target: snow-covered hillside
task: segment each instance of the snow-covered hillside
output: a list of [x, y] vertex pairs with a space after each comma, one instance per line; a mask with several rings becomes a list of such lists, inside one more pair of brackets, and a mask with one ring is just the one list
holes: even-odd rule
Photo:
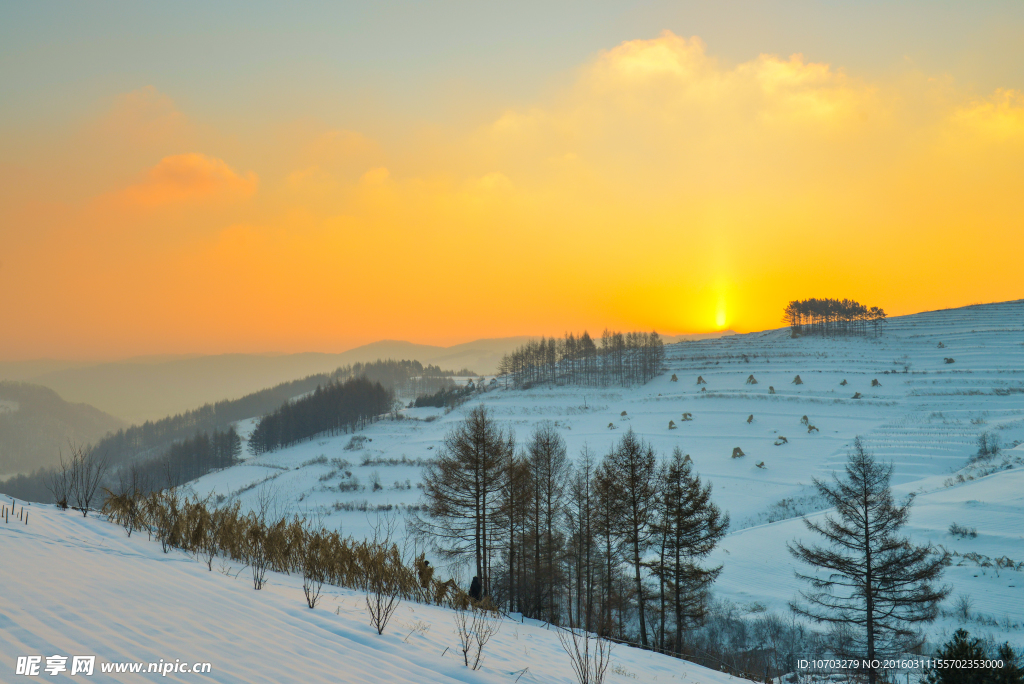
[[[177, 549], [163, 555], [160, 544], [137, 532], [129, 540], [119, 526], [71, 511], [61, 512], [50, 506], [31, 505], [27, 526], [14, 517], [0, 527], [0, 681], [79, 680], [70, 676], [72, 656], [96, 655], [92, 681], [203, 681], [246, 684], [301, 682], [425, 684], [468, 682], [570, 684], [576, 681], [554, 630], [530, 621], [523, 623], [505, 619], [485, 649], [482, 669], [472, 672], [462, 663], [451, 610], [406, 602], [400, 606], [384, 634], [379, 636], [367, 620], [363, 595], [327, 587], [325, 600], [313, 611], [306, 606], [299, 577], [271, 573], [263, 590], [255, 592], [249, 576], [236, 564], [214, 564], [213, 571]], [[723, 684], [739, 680], [668, 657], [622, 646], [613, 651], [608, 683], [661, 682]], [[104, 663], [162, 663], [210, 663], [209, 673], [119, 674], [101, 672]], [[39, 677], [16, 676], [17, 658], [42, 656]], [[49, 656], [66, 656], [67, 671], [55, 678], [44, 672]]]
[[[714, 483], [714, 500], [732, 516], [732, 530], [714, 557], [726, 566], [715, 592], [736, 601], [784, 608], [797, 589], [785, 543], [804, 533], [798, 517], [821, 509], [810, 485], [812, 477], [826, 478], [843, 465], [848, 447], [858, 434], [879, 459], [895, 463], [894, 488], [899, 495], [917, 494], [910, 530], [916, 541], [938, 543], [961, 556], [947, 574], [956, 596], [970, 596], [977, 631], [1024, 645], [1024, 571], [994, 568], [995, 559], [1024, 563], [1024, 501], [1021, 497], [1024, 451], [1016, 447], [1024, 438], [1024, 300], [893, 318], [880, 338], [792, 338], [786, 329], [667, 346], [666, 372], [645, 386], [629, 388], [541, 387], [523, 391], [493, 389], [448, 414], [432, 409], [405, 409], [402, 420], [379, 422], [356, 436], [323, 438], [250, 459], [237, 467], [211, 474], [192, 484], [197, 492], [251, 505], [260, 491], [272, 491], [280, 513], [321, 513], [329, 526], [357, 536], [367, 535], [377, 506], [416, 506], [422, 461], [434, 457], [445, 433], [481, 401], [524, 442], [538, 421], [554, 420], [574, 454], [587, 445], [600, 456], [631, 426], [666, 457], [676, 445], [692, 456], [699, 474]], [[1002, 443], [1001, 454], [972, 462], [983, 432]], [[976, 538], [958, 538], [947, 533], [951, 523], [978, 528]], [[942, 620], [931, 628], [938, 637], [953, 623]], [[735, 446], [747, 455], [732, 459]], [[818, 429], [810, 433], [802, 418]], [[239, 427], [251, 431], [252, 420]]]

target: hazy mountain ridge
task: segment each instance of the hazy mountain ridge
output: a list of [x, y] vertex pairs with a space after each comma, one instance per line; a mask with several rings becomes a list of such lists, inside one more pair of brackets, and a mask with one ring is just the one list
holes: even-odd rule
[[0, 381], [0, 401], [4, 408], [0, 409], [0, 474], [5, 475], [34, 471], [41, 467], [53, 466], [58, 460], [59, 449], [67, 452], [69, 440], [78, 443], [94, 443], [108, 433], [124, 426], [122, 421], [87, 404], [67, 402], [49, 388], [20, 382]]

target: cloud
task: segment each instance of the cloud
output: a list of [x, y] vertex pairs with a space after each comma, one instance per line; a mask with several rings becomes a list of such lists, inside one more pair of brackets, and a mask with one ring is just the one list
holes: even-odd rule
[[212, 201], [229, 201], [248, 198], [256, 192], [258, 181], [256, 174], [251, 171], [244, 175], [240, 175], [220, 159], [197, 153], [190, 153], [165, 157], [156, 166], [149, 170], [142, 181], [124, 189], [113, 196], [113, 201], [121, 205], [147, 208], [173, 204]]
[[159, 91], [152, 84], [117, 96], [108, 111], [94, 123], [89, 132], [91, 136], [106, 140], [116, 139], [135, 146], [152, 146], [171, 141], [178, 141], [194, 134], [193, 126], [168, 95]]

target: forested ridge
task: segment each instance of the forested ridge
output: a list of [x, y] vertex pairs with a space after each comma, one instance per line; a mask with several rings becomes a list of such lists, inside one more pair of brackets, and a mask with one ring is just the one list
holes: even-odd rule
[[886, 311], [876, 306], [869, 307], [849, 299], [824, 299], [812, 298], [803, 300], [794, 300], [788, 303], [784, 310], [783, 320], [789, 325], [794, 335], [817, 335], [830, 337], [854, 335], [866, 335], [869, 328], [877, 337], [887, 319]]
[[551, 337], [529, 342], [502, 358], [498, 373], [515, 387], [522, 388], [538, 383], [598, 386], [616, 385], [627, 386], [646, 383], [661, 371], [664, 360], [664, 346], [658, 333], [631, 332], [624, 333], [605, 330], [597, 342], [585, 331], [578, 336], [568, 332], [563, 338]]

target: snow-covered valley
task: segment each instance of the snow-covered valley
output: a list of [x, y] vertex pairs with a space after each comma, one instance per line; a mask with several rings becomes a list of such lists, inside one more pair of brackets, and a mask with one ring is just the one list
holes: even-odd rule
[[[932, 644], [943, 642], [959, 624], [982, 636], [1024, 647], [1024, 300], [892, 318], [881, 337], [792, 338], [786, 329], [667, 346], [664, 372], [646, 385], [627, 388], [566, 386], [513, 390], [493, 384], [453, 411], [409, 408], [354, 434], [319, 438], [252, 458], [188, 484], [191, 491], [220, 505], [239, 501], [245, 510], [270, 495], [277, 516], [305, 515], [353, 537], [368, 537], [381, 510], [405, 513], [420, 505], [422, 465], [437, 454], [446, 433], [482, 402], [523, 444], [537, 423], [553, 420], [575, 456], [586, 446], [600, 457], [631, 427], [665, 459], [676, 445], [692, 457], [697, 472], [714, 486], [713, 501], [731, 515], [732, 527], [710, 560], [725, 567], [713, 590], [751, 614], [785, 610], [800, 588], [786, 543], [809, 535], [799, 517], [824, 514], [810, 482], [842, 469], [855, 436], [878, 458], [894, 464], [893, 489], [898, 496], [915, 495], [908, 531], [915, 543], [939, 545], [955, 555], [943, 579], [954, 587], [941, 618], [925, 628]], [[310, 612], [302, 601], [301, 578], [275, 574], [266, 590], [255, 593], [236, 562], [214, 572], [177, 550], [166, 555], [141, 532], [127, 540], [118, 526], [33, 504], [30, 525], [0, 527], [6, 577], [0, 597], [5, 660], [27, 653], [96, 653], [111, 661], [186, 658], [214, 663], [213, 681], [505, 681], [574, 682], [559, 641], [542, 623], [505, 621], [481, 672], [470, 672], [452, 654], [451, 617], [445, 609], [405, 602], [393, 628], [379, 638], [366, 622], [362, 594], [333, 588], [324, 605]], [[681, 661], [622, 646], [615, 650], [609, 681], [725, 681], [728, 677]], [[1001, 448], [979, 456], [979, 437]], [[255, 418], [237, 425], [244, 438], [255, 426]], [[954, 523], [976, 534], [952, 535], [948, 528]], [[965, 615], [955, 616], [954, 601], [971, 606]]]

